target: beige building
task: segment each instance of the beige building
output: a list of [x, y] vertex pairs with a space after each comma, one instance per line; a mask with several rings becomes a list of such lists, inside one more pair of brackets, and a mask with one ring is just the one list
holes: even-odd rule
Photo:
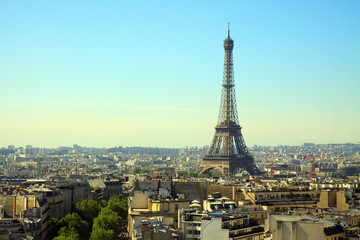
[[39, 228], [32, 229], [34, 228], [27, 229], [31, 232], [31, 235], [36, 239], [43, 240], [47, 238], [48, 229], [49, 225], [50, 214], [49, 209], [49, 205], [43, 193], [36, 193], [32, 195], [12, 195], [0, 196], [1, 218], [8, 219], [18, 220], [22, 223], [27, 218], [29, 223], [35, 221], [36, 223], [38, 218], [41, 222], [41, 224], [37, 224]]
[[250, 200], [253, 204], [258, 205], [267, 206], [270, 212], [286, 212], [294, 207], [317, 207], [317, 204], [320, 198], [320, 191], [280, 191], [282, 192], [274, 191], [256, 191], [252, 192], [243, 190], [238, 193], [238, 199]]
[[276, 215], [271, 215], [269, 219], [269, 231], [272, 235], [274, 240], [336, 240], [345, 239], [345, 231], [340, 225], [336, 225], [332, 222], [312, 218], [296, 216]]
[[100, 190], [102, 195], [99, 199], [101, 198], [105, 200], [109, 200], [110, 197], [114, 195], [118, 195], [122, 193], [122, 185], [121, 181], [116, 179], [110, 180], [104, 180], [100, 178], [96, 179], [88, 180], [88, 182], [91, 188], [94, 189], [98, 189]]
[[49, 207], [49, 214], [50, 218], [55, 218], [59, 219], [64, 216], [62, 216], [63, 199], [63, 195], [60, 190], [54, 187], [40, 187], [36, 188], [31, 188], [33, 194], [34, 193], [39, 193], [44, 194], [44, 196], [48, 203]]
[[158, 240], [177, 240], [178, 236], [175, 229], [163, 224], [163, 217], [153, 217], [149, 218], [141, 219], [136, 219], [135, 223], [134, 221], [133, 229], [131, 237], [132, 240], [153, 240], [151, 239]]
[[333, 207], [337, 208], [338, 211], [345, 211], [349, 210], [349, 204], [347, 204], [346, 200], [345, 193], [344, 191], [336, 190], [327, 191], [329, 190], [322, 190], [320, 194], [320, 200], [317, 205], [318, 208], [326, 208]]
[[243, 214], [215, 213], [201, 213], [194, 210], [184, 210], [179, 213], [179, 218], [181, 222], [179, 226], [182, 232], [182, 239], [187, 240], [201, 239], [204, 240], [249, 240], [260, 240], [264, 239], [264, 228], [256, 222], [254, 218], [248, 215]]
[[178, 210], [181, 209], [185, 209], [189, 208], [190, 201], [180, 198], [172, 199], [168, 190], [161, 188], [157, 192], [143, 191], [138, 190], [134, 191], [134, 195], [129, 198], [128, 230], [131, 236], [133, 230], [133, 226], [136, 221], [153, 217], [163, 217], [163, 223], [167, 225], [171, 225], [175, 226], [177, 224]]

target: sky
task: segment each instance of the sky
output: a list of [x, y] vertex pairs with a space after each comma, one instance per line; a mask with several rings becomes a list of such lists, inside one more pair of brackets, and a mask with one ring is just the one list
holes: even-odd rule
[[227, 36], [227, 28], [230, 21], [230, 36], [234, 41], [234, 70], [237, 106], [243, 135], [247, 145], [299, 145], [304, 142], [325, 143], [360, 142], [360, 1], [355, 0], [255, 1], [188, 1], [122, 0], [88, 1], [20, 1], [0, 0], [0, 147], [33, 145], [39, 147], [71, 146], [75, 144], [92, 147], [134, 146], [167, 147], [202, 146], [209, 145], [215, 132], [220, 102], [224, 54], [223, 41]]

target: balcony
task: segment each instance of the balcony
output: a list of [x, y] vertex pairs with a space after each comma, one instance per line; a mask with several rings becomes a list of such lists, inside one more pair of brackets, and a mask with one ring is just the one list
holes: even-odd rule
[[229, 234], [229, 237], [233, 238], [242, 236], [255, 234], [258, 233], [264, 232], [264, 228], [260, 226], [253, 229], [253, 230], [249, 232], [245, 232], [236, 234], [232, 233]]
[[252, 223], [238, 225], [230, 226], [232, 225], [228, 226], [223, 226], [223, 229], [229, 229], [231, 231], [243, 229], [252, 227], [259, 226], [256, 222]]

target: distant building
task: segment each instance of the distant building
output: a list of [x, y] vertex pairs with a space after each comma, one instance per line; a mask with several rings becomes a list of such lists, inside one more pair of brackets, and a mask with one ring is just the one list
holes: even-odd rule
[[116, 179], [106, 180], [99, 178], [95, 179], [89, 180], [88, 181], [89, 184], [92, 189], [98, 189], [100, 195], [99, 196], [98, 200], [104, 199], [105, 200], [109, 200], [111, 196], [116, 195], [118, 195], [122, 193], [122, 184], [120, 180]]
[[300, 145], [302, 146], [300, 147], [313, 147], [316, 145], [313, 143], [304, 143]]

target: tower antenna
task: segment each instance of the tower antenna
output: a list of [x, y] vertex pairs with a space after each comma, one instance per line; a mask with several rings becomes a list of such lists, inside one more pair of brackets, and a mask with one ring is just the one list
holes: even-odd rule
[[230, 38], [230, 22], [228, 22], [228, 38]]

